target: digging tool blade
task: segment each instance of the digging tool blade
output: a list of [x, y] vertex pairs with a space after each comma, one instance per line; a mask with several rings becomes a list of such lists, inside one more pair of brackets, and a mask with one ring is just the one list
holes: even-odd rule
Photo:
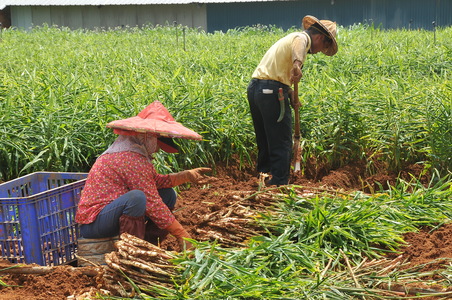
[[278, 98], [280, 105], [280, 114], [278, 119], [277, 122], [281, 122], [284, 117], [285, 113], [285, 107], [284, 98], [283, 89], [279, 87]]
[[[293, 148], [293, 152], [292, 165], [294, 169], [294, 172], [297, 172], [301, 170], [301, 155], [300, 132], [300, 122], [299, 107], [294, 109], [294, 127]], [[294, 82], [294, 89], [293, 93], [294, 99], [294, 103], [299, 103], [298, 88], [298, 82]]]

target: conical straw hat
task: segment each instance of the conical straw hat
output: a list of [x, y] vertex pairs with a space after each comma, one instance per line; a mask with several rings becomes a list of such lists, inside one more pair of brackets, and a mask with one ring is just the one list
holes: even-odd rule
[[316, 17], [308, 15], [303, 18], [302, 22], [304, 30], [305, 29], [307, 29], [315, 23], [319, 24], [328, 34], [332, 41], [332, 43], [330, 47], [322, 51], [325, 55], [332, 56], [336, 54], [338, 50], [338, 47], [336, 39], [337, 33], [337, 27], [336, 22], [333, 22], [329, 20], [318, 20]]
[[130, 135], [134, 135], [138, 133], [150, 133], [158, 137], [177, 138], [199, 140], [203, 137], [196, 132], [185, 127], [181, 124], [175, 121], [167, 109], [163, 105], [160, 101], [155, 101], [150, 104], [136, 116], [129, 118], [110, 122], [106, 126], [113, 129], [115, 134]]

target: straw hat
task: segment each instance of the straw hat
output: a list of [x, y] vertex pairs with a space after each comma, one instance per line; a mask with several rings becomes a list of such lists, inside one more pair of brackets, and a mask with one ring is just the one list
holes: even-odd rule
[[336, 42], [337, 29], [336, 22], [333, 22], [329, 20], [318, 20], [316, 17], [308, 15], [303, 18], [302, 22], [304, 30], [305, 29], [307, 29], [311, 26], [316, 23], [322, 27], [328, 34], [332, 41], [332, 43], [330, 47], [321, 51], [326, 55], [331, 56], [336, 54], [338, 50], [337, 40]]
[[106, 127], [113, 129], [115, 134], [126, 135], [136, 135], [140, 133], [149, 133], [157, 137], [159, 145], [164, 151], [172, 153], [177, 152], [177, 147], [171, 138], [179, 138], [197, 140], [201, 140], [202, 136], [195, 132], [185, 127], [181, 124], [175, 121], [167, 109], [166, 109], [160, 101], [154, 101], [138, 114], [137, 116], [125, 119], [113, 121], [107, 124]]

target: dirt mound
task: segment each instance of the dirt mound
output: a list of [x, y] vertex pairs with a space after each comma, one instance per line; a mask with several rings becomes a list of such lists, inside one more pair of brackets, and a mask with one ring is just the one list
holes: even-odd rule
[[[70, 299], [71, 295], [75, 299], [75, 295], [95, 295], [95, 292], [101, 289], [102, 285], [100, 276], [89, 276], [85, 274], [78, 268], [72, 268], [68, 266], [57, 266], [53, 272], [46, 274], [24, 274], [0, 275], [0, 281], [8, 285], [0, 287], [0, 300], [22, 300], [26, 299], [43, 300]], [[6, 261], [0, 261], [0, 270], [14, 265]]]
[[[236, 222], [244, 222], [243, 216], [266, 205], [264, 196], [252, 204], [246, 205], [247, 198], [258, 190], [259, 186], [255, 173], [249, 168], [236, 166], [217, 166], [215, 170], [215, 178], [208, 185], [200, 186], [196, 185], [181, 187], [175, 213], [176, 217], [188, 230], [194, 239], [200, 240], [206, 239], [206, 235], [213, 236], [217, 233], [228, 233], [223, 242], [238, 246], [243, 242], [239, 231], [221, 231], [228, 226], [227, 219]], [[0, 275], [0, 280], [9, 286], [0, 286], [0, 300], [7, 299], [43, 299], [47, 300], [66, 299], [82, 299], [79, 295], [88, 295], [102, 288], [102, 278], [98, 276], [89, 276], [71, 269], [67, 266], [60, 266], [51, 274], [35, 275]], [[426, 268], [445, 268], [438, 259], [443, 258], [452, 258], [452, 224], [447, 224], [437, 228], [424, 228], [419, 232], [406, 234], [405, 239], [408, 243], [406, 247], [402, 248], [400, 255], [394, 255], [393, 258], [401, 255], [403, 260], [410, 262], [411, 266], [422, 265]], [[369, 189], [395, 182], [396, 176], [389, 174], [381, 174], [365, 177], [365, 170], [363, 164], [355, 164], [332, 171], [316, 182], [298, 174], [293, 177], [293, 183], [307, 189], [313, 187], [339, 188], [347, 191]], [[423, 168], [415, 166], [406, 170], [403, 176], [421, 178], [428, 181], [428, 176], [421, 174]], [[178, 246], [174, 239], [170, 237], [160, 246], [168, 250], [178, 250]], [[6, 268], [9, 264], [0, 263], [0, 269]], [[251, 229], [254, 233], [259, 234], [259, 228]], [[435, 261], [436, 262], [426, 266], [425, 263]]]
[[[409, 269], [413, 268], [420, 272], [426, 272], [436, 270], [441, 268], [445, 268], [445, 264], [449, 264], [444, 259], [452, 259], [452, 223], [448, 223], [436, 228], [424, 227], [418, 232], [409, 232], [404, 235], [404, 239], [408, 244], [400, 249], [401, 255], [401, 260], [408, 263], [403, 265], [403, 269]], [[389, 254], [387, 258], [396, 258], [396, 254]]]

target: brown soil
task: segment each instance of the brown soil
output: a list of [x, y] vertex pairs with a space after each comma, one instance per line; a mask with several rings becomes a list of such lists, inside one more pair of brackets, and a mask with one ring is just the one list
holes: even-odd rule
[[[227, 212], [228, 216], [233, 216], [233, 207], [235, 210], [238, 199], [244, 199], [258, 191], [258, 182], [254, 173], [250, 168], [239, 168], [234, 165], [225, 167], [216, 167], [215, 176], [207, 185], [195, 185], [181, 188], [179, 192], [179, 198], [175, 213], [176, 217], [188, 230], [194, 239], [199, 240], [206, 239], [201, 232], [212, 231], [223, 233], [227, 238], [227, 230], [208, 224], [221, 212]], [[102, 288], [101, 279], [85, 275], [81, 272], [76, 272], [65, 266], [60, 266], [52, 273], [44, 275], [1, 275], [0, 280], [11, 287], [0, 287], [0, 300], [7, 299], [41, 299], [45, 300], [64, 299], [83, 299], [78, 295], [90, 295]], [[452, 259], [452, 224], [446, 224], [435, 228], [424, 228], [418, 232], [404, 234], [407, 246], [401, 249], [401, 254], [388, 254], [387, 259], [402, 259], [405, 263], [403, 268], [414, 268], [419, 265], [424, 271], [445, 268], [445, 264], [440, 261], [441, 257]], [[299, 191], [306, 192], [310, 189], [318, 189], [341, 190], [345, 192], [356, 190], [371, 191], [377, 189], [379, 185], [385, 186], [389, 183], [394, 184], [396, 176], [384, 173], [366, 177], [363, 164], [352, 165], [330, 172], [320, 180], [310, 180], [304, 176], [299, 175], [293, 177], [292, 183], [299, 186]], [[421, 177], [422, 168], [418, 166], [412, 166], [400, 175], [410, 180], [412, 176], [427, 181], [427, 176]], [[179, 250], [174, 238], [170, 237], [160, 246], [168, 250]], [[0, 263], [0, 269], [5, 268], [6, 262]], [[265, 203], [256, 203], [256, 207], [260, 205], [265, 205]], [[436, 261], [426, 266], [423, 264]]]

